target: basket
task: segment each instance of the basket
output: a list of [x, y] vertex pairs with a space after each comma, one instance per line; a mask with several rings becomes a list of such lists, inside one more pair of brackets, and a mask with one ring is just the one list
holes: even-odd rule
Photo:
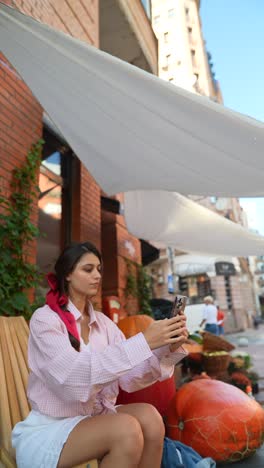
[[202, 333], [203, 339], [203, 347], [204, 351], [226, 351], [228, 352], [235, 349], [235, 346], [234, 346], [226, 340], [221, 337], [205, 331], [205, 332]]
[[209, 376], [213, 376], [217, 377], [222, 374], [226, 371], [230, 362], [231, 356], [228, 354], [224, 355], [216, 356], [209, 356], [203, 355], [202, 360], [203, 366], [206, 372]]

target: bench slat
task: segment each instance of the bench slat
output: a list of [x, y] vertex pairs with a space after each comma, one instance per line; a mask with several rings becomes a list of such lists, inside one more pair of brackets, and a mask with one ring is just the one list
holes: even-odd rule
[[14, 387], [13, 391], [16, 395], [16, 399], [18, 406], [14, 405], [14, 401], [13, 394], [9, 396], [9, 402], [10, 410], [12, 418], [12, 426], [23, 419], [28, 415], [29, 411], [29, 406], [27, 400], [23, 381], [21, 375], [21, 370], [19, 366], [16, 358], [15, 349], [13, 344], [13, 340], [17, 337], [11, 323], [9, 327], [8, 324], [5, 320], [4, 326], [6, 337], [7, 346], [6, 347], [7, 355], [8, 353], [11, 366], [11, 370], [14, 382]]
[[[27, 350], [29, 331], [28, 325], [23, 317], [0, 317], [0, 378], [1, 386], [0, 409], [0, 439], [1, 443], [0, 452], [0, 468], [3, 466], [7, 468], [16, 468], [15, 457], [15, 453], [11, 446], [11, 431], [15, 424], [26, 417], [30, 411], [30, 407], [26, 396], [26, 392], [28, 377]], [[98, 468], [98, 464], [96, 460], [92, 460], [75, 468]]]

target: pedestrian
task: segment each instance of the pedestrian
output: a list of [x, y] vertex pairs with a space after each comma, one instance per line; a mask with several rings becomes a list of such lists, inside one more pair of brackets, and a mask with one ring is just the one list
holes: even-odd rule
[[215, 305], [214, 306], [214, 301], [213, 297], [208, 295], [204, 299], [203, 317], [199, 327], [202, 327], [205, 323], [205, 331], [207, 331], [216, 335], [218, 335], [217, 311], [217, 309]]
[[219, 335], [223, 335], [224, 333], [224, 327], [225, 313], [221, 310], [219, 306], [217, 304], [217, 317], [218, 329], [218, 333]]
[[173, 373], [175, 364], [187, 354], [181, 346], [187, 339], [186, 318], [183, 313], [173, 318], [155, 321], [145, 331], [127, 339], [113, 322], [102, 313], [94, 310], [91, 301], [99, 289], [102, 271], [101, 253], [89, 242], [72, 244], [63, 251], [55, 264], [55, 274], [48, 274], [50, 289], [46, 297], [46, 304], [35, 311], [31, 319], [28, 352], [30, 373], [27, 394], [32, 410], [24, 421], [17, 423], [12, 432], [12, 443], [16, 451], [17, 468], [28, 467], [66, 468], [75, 466], [94, 458], [99, 459], [101, 468], [160, 468], [164, 436], [164, 426], [161, 416], [153, 406], [143, 403], [115, 406], [119, 387], [126, 391], [134, 391], [170, 377]]

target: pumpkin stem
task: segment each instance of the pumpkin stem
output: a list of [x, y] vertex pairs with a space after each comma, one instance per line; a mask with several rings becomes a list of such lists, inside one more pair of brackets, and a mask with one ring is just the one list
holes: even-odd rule
[[184, 421], [181, 420], [178, 425], [179, 429], [182, 430], [184, 429]]

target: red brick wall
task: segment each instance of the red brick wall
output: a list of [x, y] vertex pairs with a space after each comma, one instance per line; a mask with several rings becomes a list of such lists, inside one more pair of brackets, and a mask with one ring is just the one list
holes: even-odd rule
[[81, 191], [80, 204], [80, 240], [83, 241], [88, 240], [96, 245], [101, 250], [101, 211], [100, 200], [101, 192], [100, 188], [96, 183], [84, 166], [81, 166], [81, 183], [80, 187]]
[[[123, 305], [127, 305], [129, 311], [136, 312], [138, 308], [137, 299], [132, 299], [127, 302], [124, 293], [126, 281], [126, 268], [123, 255], [137, 262], [141, 262], [140, 244], [138, 240], [128, 234], [122, 216], [114, 216], [111, 221], [112, 225], [103, 224], [102, 233], [101, 226], [100, 189], [86, 169], [80, 164], [79, 177], [75, 179], [75, 188], [73, 222], [73, 240], [88, 240], [94, 243], [99, 249], [103, 248], [105, 268], [104, 294], [115, 294], [120, 297]], [[5, 190], [8, 185], [12, 167], [22, 163], [31, 144], [41, 135], [42, 127], [42, 109], [33, 97], [28, 89], [2, 57], [5, 64], [0, 62], [0, 75], [1, 79], [0, 92], [0, 149], [2, 165], [0, 169], [1, 173], [4, 177], [3, 184]], [[29, 15], [51, 26], [98, 47], [99, 43], [98, 18], [98, 0], [6, 0], [5, 3], [17, 8]], [[135, 249], [135, 253], [131, 256], [125, 242], [130, 243]], [[100, 304], [100, 297], [97, 302]]]
[[53, 27], [98, 47], [99, 36], [98, 27], [98, 0], [11, 0], [3, 2], [15, 7], [27, 14]]
[[[125, 258], [137, 263], [141, 263], [141, 250], [140, 241], [136, 238], [128, 233], [123, 216], [111, 214], [103, 212], [102, 223], [102, 250], [104, 263], [103, 296], [114, 295], [119, 297], [122, 307], [126, 313], [131, 314], [137, 313], [139, 311], [139, 307], [137, 298], [127, 297], [125, 291], [128, 271]], [[118, 199], [122, 202], [123, 197], [119, 194]]]
[[[42, 133], [42, 108], [32, 95], [30, 91], [4, 57], [0, 55], [0, 174], [2, 178], [0, 182], [4, 193], [8, 195], [8, 189], [11, 178], [11, 172], [13, 168], [22, 164], [32, 143], [39, 139]], [[6, 0], [4, 2], [49, 25], [98, 47], [99, 38], [98, 23], [98, 0]], [[75, 202], [74, 225], [73, 233], [75, 240], [92, 240], [100, 249], [101, 237], [100, 190], [85, 168], [81, 167], [76, 185], [79, 195], [78, 206]], [[32, 253], [32, 261], [36, 261], [36, 248]], [[37, 205], [35, 211], [35, 219], [37, 223]]]
[[[120, 298], [122, 303], [125, 307], [128, 314], [131, 314], [139, 312], [139, 307], [137, 298], [131, 297], [126, 298], [125, 290], [127, 278], [127, 267], [124, 258], [127, 258], [132, 261], [137, 263], [141, 263], [141, 252], [140, 241], [136, 238], [128, 233], [127, 229], [126, 229], [124, 217], [118, 216], [117, 227], [117, 243], [118, 247], [117, 251], [118, 271], [118, 294]], [[136, 269], [134, 269], [135, 274], [136, 276]]]
[[6, 60], [2, 54], [0, 54], [0, 147], [1, 159], [0, 172], [3, 177], [3, 186], [7, 191], [12, 175], [13, 167], [20, 166], [32, 144], [40, 138], [42, 131], [41, 119], [42, 115], [42, 110], [28, 89], [11, 66]]
[[[10, 194], [10, 183], [12, 179], [12, 173], [14, 168], [19, 167], [24, 163], [26, 156], [32, 145], [41, 137], [42, 131], [42, 125], [41, 121], [42, 115], [42, 109], [34, 98], [29, 90], [2, 55], [0, 53], [0, 183], [3, 194], [8, 197]], [[34, 242], [31, 249], [30, 261], [35, 262], [35, 254], [36, 246]], [[37, 206], [32, 212], [32, 220], [37, 222]]]

